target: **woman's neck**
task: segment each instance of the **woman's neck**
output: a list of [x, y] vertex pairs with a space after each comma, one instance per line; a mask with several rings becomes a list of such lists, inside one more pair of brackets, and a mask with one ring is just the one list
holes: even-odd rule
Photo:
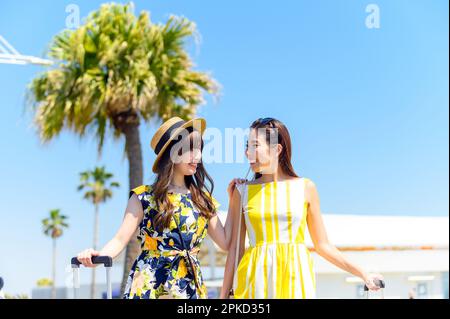
[[177, 187], [184, 188], [186, 188], [187, 187], [185, 181], [185, 176], [181, 174], [174, 173], [170, 182], [172, 186], [173, 185]]
[[289, 176], [284, 173], [280, 167], [279, 167], [276, 172], [268, 174], [262, 173], [260, 180], [263, 183], [267, 183], [276, 181], [280, 181], [285, 180], [289, 178]]

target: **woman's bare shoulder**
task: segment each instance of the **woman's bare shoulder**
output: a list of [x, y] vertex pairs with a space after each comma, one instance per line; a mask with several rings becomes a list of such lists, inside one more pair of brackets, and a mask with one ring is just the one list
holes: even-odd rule
[[303, 177], [303, 180], [304, 178], [306, 188], [312, 190], [310, 189], [315, 189], [316, 187], [315, 183], [309, 178], [307, 177]]
[[143, 207], [141, 202], [139, 199], [137, 194], [133, 192], [130, 196], [128, 200], [126, 211], [127, 212], [135, 213], [139, 214], [143, 213]]
[[317, 191], [316, 184], [310, 178], [304, 177], [303, 177], [305, 181], [305, 200], [310, 203], [312, 202], [310, 201], [317, 197]]

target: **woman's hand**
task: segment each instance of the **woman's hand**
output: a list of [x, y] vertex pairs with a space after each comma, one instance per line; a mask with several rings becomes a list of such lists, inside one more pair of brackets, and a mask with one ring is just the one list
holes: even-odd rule
[[78, 261], [86, 267], [96, 267], [97, 265], [92, 263], [92, 256], [109, 256], [114, 260], [126, 246], [135, 232], [137, 228], [143, 219], [143, 208], [140, 201], [135, 193], [134, 193], [129, 199], [122, 223], [117, 233], [99, 252], [91, 248], [83, 251], [77, 255]]
[[227, 190], [229, 198], [231, 198], [233, 193], [235, 189], [237, 184], [243, 184], [248, 181], [247, 180], [239, 178], [234, 178], [229, 184]]
[[78, 261], [82, 263], [85, 267], [89, 267], [93, 268], [97, 266], [97, 264], [93, 264], [91, 258], [94, 256], [99, 256], [100, 254], [99, 252], [91, 248], [89, 249], [87, 249], [78, 254], [77, 257]]
[[381, 289], [375, 282], [377, 281], [384, 280], [382, 275], [380, 274], [367, 274], [363, 279], [366, 285], [369, 289], [370, 290], [375, 291], [379, 291], [377, 290]]

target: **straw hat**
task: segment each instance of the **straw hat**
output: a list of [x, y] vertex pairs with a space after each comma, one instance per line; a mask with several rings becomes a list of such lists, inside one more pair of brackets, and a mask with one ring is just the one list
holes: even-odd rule
[[157, 156], [154, 162], [152, 169], [153, 172], [156, 173], [156, 169], [159, 161], [163, 154], [166, 149], [174, 139], [178, 138], [183, 129], [193, 128], [195, 130], [199, 131], [202, 136], [206, 127], [206, 121], [202, 118], [198, 118], [186, 121], [178, 117], [173, 117], [168, 120], [161, 125], [156, 132], [152, 138], [150, 145], [153, 150]]

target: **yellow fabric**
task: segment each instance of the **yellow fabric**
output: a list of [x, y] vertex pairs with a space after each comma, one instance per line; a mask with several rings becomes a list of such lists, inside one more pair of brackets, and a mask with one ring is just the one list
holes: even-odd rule
[[[149, 257], [162, 257], [160, 256], [167, 257], [179, 255], [184, 257], [187, 256], [187, 252], [184, 250], [174, 250], [176, 249], [168, 251], [152, 250], [146, 250], [148, 258]], [[188, 252], [193, 255], [197, 255], [200, 250], [200, 248], [198, 247], [194, 247]]]
[[[149, 192], [151, 188], [151, 186], [149, 185], [140, 185], [140, 186], [133, 188], [130, 192], [130, 197], [133, 192], [137, 194], [135, 195], [139, 195], [145, 192]], [[222, 205], [211, 195], [209, 195], [212, 201], [215, 208], [217, 209]], [[169, 196], [174, 194], [169, 193]]]
[[149, 190], [150, 188], [150, 186], [148, 185], [140, 185], [140, 186], [133, 188], [130, 192], [130, 197], [133, 192], [137, 194], [135, 195], [139, 195]]
[[250, 245], [246, 250], [238, 265], [237, 274], [237, 286], [235, 292], [235, 298], [315, 298], [316, 285], [313, 260], [304, 242], [308, 208], [308, 204], [305, 198], [306, 177], [292, 180], [260, 184], [251, 184], [244, 187], [243, 198], [244, 218]]
[[221, 205], [212, 195], [211, 197], [212, 201], [215, 208], [218, 209]]

